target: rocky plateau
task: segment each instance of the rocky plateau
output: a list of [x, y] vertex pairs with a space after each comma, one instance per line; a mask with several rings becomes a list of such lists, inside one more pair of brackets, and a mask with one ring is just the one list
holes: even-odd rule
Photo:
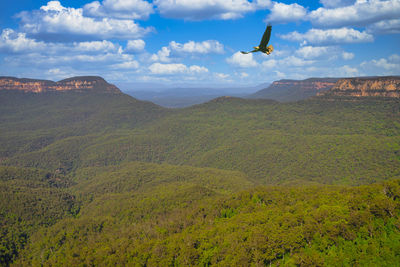
[[0, 77], [0, 90], [10, 90], [35, 93], [56, 92], [64, 92], [69, 91], [80, 92], [84, 92], [91, 91], [89, 92], [110, 93], [121, 93], [121, 91], [115, 86], [106, 82], [103, 78], [96, 76], [80, 76], [66, 79], [56, 82], [48, 80], [42, 80], [22, 78], [8, 77]]

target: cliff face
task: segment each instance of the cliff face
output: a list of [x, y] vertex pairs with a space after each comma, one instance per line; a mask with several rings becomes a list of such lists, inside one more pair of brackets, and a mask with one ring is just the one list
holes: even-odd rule
[[338, 80], [338, 78], [312, 78], [304, 80], [281, 80], [273, 82], [269, 87], [261, 90], [250, 96], [250, 98], [267, 98], [276, 100], [281, 101], [293, 101], [305, 99], [311, 96], [315, 96], [316, 94], [321, 92], [326, 91], [332, 88]]
[[329, 89], [333, 87], [338, 79], [333, 78], [319, 79], [315, 78], [311, 78], [311, 79], [302, 80], [296, 81], [298, 80], [283, 80], [272, 82], [274, 83], [270, 86], [283, 88], [288, 87], [296, 87], [300, 91], [306, 92], [307, 91], [324, 91]]
[[400, 76], [387, 76], [385, 77], [373, 77], [353, 78], [349, 78], [341, 79], [328, 91], [317, 95], [324, 96], [340, 96], [363, 97], [391, 97], [400, 98]]
[[0, 77], [0, 90], [14, 90], [26, 92], [42, 93], [47, 92], [55, 92], [59, 91], [61, 92], [65, 91], [84, 92], [89, 91], [93, 92], [112, 93], [120, 93], [120, 90], [115, 86], [106, 82], [103, 78], [95, 76], [82, 76], [80, 77], [74, 77], [63, 80], [56, 82], [45, 80], [24, 79], [24, 78], [21, 79], [13, 77]]

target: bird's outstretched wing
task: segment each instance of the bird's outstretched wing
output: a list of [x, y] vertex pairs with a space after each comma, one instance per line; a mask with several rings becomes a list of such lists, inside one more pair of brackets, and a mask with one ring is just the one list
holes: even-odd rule
[[262, 49], [266, 49], [268, 43], [270, 39], [272, 28], [272, 26], [270, 25], [268, 25], [264, 33], [259, 46]]
[[239, 51], [243, 54], [247, 54], [256, 52], [259, 50], [253, 50], [251, 51], [247, 51], [249, 52], [243, 51]]

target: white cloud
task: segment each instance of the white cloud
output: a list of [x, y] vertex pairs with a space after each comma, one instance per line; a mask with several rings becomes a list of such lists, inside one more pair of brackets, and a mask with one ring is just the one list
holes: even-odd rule
[[305, 33], [292, 32], [285, 35], [281, 35], [280, 37], [287, 40], [294, 41], [302, 42], [304, 44], [330, 45], [335, 44], [352, 43], [369, 42], [373, 42], [373, 36], [365, 31], [361, 32], [354, 29], [346, 28], [342, 28], [338, 29], [330, 29], [326, 30], [316, 29], [311, 29]]
[[101, 41], [81, 42], [74, 42], [73, 44], [74, 48], [73, 49], [77, 51], [88, 52], [108, 52], [117, 51], [119, 47], [119, 45], [117, 45], [109, 41], [105, 40]]
[[145, 47], [145, 43], [142, 39], [138, 39], [136, 40], [128, 40], [125, 51], [127, 52], [138, 53], [143, 51]]
[[151, 60], [154, 61], [166, 62], [170, 62], [171, 60], [169, 56], [170, 56], [171, 50], [167, 47], [161, 47], [163, 48], [156, 53], [158, 54], [154, 54], [151, 56]]
[[304, 67], [304, 66], [313, 64], [316, 61], [311, 60], [307, 60], [299, 58], [295, 56], [290, 56], [277, 61], [279, 66], [294, 67]]
[[269, 59], [264, 61], [263, 60], [262, 64], [264, 67], [271, 68], [275, 68], [278, 64], [278, 60], [273, 59]]
[[344, 65], [344, 66], [337, 68], [336, 72], [336, 76], [343, 77], [352, 77], [359, 76], [359, 70], [357, 68], [348, 66], [349, 65]]
[[241, 67], [246, 68], [251, 67], [255, 67], [258, 65], [256, 61], [253, 58], [253, 54], [242, 54], [241, 52], [237, 52], [230, 57], [226, 59], [227, 62], [232, 65]]
[[180, 18], [190, 20], [217, 19], [224, 19], [222, 20], [241, 18], [246, 13], [269, 7], [271, 4], [271, 0], [261, 0], [250, 2], [247, 0], [174, 0], [154, 0], [153, 2], [162, 16], [172, 18]]
[[120, 45], [106, 40], [100, 41], [63, 43], [55, 42], [46, 43], [42, 41], [39, 42], [29, 38], [23, 33], [18, 33], [6, 28], [0, 35], [0, 52], [5, 52], [2, 63], [2, 69], [7, 68], [7, 73], [13, 73], [12, 70], [17, 70], [18, 76], [28, 72], [29, 76], [35, 75], [51, 77], [69, 76], [65, 74], [77, 74], [82, 75], [86, 74], [111, 75], [112, 70], [123, 69], [125, 73], [130, 70], [135, 70], [140, 67], [138, 62], [130, 55], [124, 53]]
[[183, 44], [173, 41], [170, 42], [168, 46], [162, 47], [157, 53], [152, 55], [151, 58], [152, 61], [157, 61], [167, 63], [172, 61], [172, 57], [177, 57], [184, 56], [188, 54], [203, 54], [216, 53], [220, 54], [224, 52], [224, 46], [217, 41], [213, 40], [208, 40], [200, 42], [189, 41]]
[[370, 32], [381, 34], [399, 34], [400, 32], [400, 19], [394, 19], [390, 20], [386, 20], [375, 23], [368, 26], [367, 29]]
[[302, 20], [306, 18], [307, 10], [302, 6], [295, 3], [293, 4], [288, 5], [283, 3], [277, 3], [275, 2], [271, 8], [271, 12], [267, 17], [265, 21], [268, 22], [284, 23]]
[[218, 41], [212, 40], [205, 40], [207, 41], [198, 42], [190, 41], [184, 44], [178, 43], [174, 41], [170, 42], [169, 47], [173, 50], [179, 53], [197, 53], [201, 54], [216, 53], [220, 54], [224, 52], [224, 46], [220, 43]]
[[324, 59], [331, 60], [338, 59], [338, 57], [340, 57], [345, 60], [349, 60], [354, 58], [354, 54], [352, 53], [343, 51], [339, 46], [302, 46], [294, 53], [304, 59]]
[[384, 20], [393, 19], [398, 19], [400, 12], [400, 0], [388, 0], [384, 1], [376, 0], [358, 0], [355, 4], [348, 6], [330, 9], [326, 8], [319, 8], [313, 11], [309, 15], [310, 20], [313, 25], [324, 27], [338, 27], [349, 26], [353, 27], [358, 26], [364, 26]]
[[296, 51], [296, 54], [304, 58], [318, 58], [325, 55], [332, 53], [334, 49], [332, 47], [324, 46], [320, 46], [316, 47], [312, 46], [303, 46]]
[[132, 61], [128, 61], [116, 64], [111, 65], [111, 68], [120, 69], [135, 69], [139, 68], [139, 63], [136, 61], [134, 60], [130, 60]]
[[152, 74], [168, 75], [177, 74], [182, 74], [184, 73], [189, 74], [193, 74], [204, 73], [209, 72], [207, 68], [195, 65], [188, 67], [185, 65], [180, 63], [172, 64], [168, 64], [154, 63], [148, 67]]
[[218, 79], [225, 80], [231, 77], [230, 76], [229, 74], [221, 73], [214, 73], [214, 74]]
[[396, 54], [392, 54], [394, 55], [389, 56], [389, 59], [390, 61], [400, 63], [400, 55]]
[[11, 29], [4, 29], [0, 36], [0, 51], [4, 51], [10, 53], [16, 53], [27, 54], [40, 52], [50, 56], [55, 55], [65, 56], [66, 55], [80, 55], [112, 53], [121, 53], [121, 48], [119, 45], [106, 40], [100, 41], [81, 42], [65, 43], [48, 43], [41, 41], [37, 41], [27, 37], [25, 33], [18, 33]]
[[104, 0], [101, 4], [98, 0], [85, 5], [83, 8], [83, 15], [87, 16], [100, 17], [106, 17], [122, 19], [146, 19], [154, 12], [153, 5], [146, 1], [140, 0]]
[[245, 72], [241, 72], [240, 75], [241, 78], [246, 78], [250, 75], [249, 74]]
[[370, 65], [371, 64], [379, 68], [382, 68], [386, 70], [395, 70], [393, 69], [399, 70], [400, 68], [399, 64], [397, 64], [393, 63], [386, 59], [382, 58], [378, 60], [374, 60], [370, 61]]
[[361, 64], [362, 67], [366, 67], [371, 68], [371, 67], [385, 70], [386, 71], [393, 71], [393, 73], [398, 72], [399, 68], [400, 70], [400, 65], [398, 59], [396, 63], [396, 58], [397, 60], [399, 56], [395, 54], [396, 55], [393, 55], [387, 59], [386, 58], [374, 59], [370, 61], [365, 61], [362, 63]]
[[286, 77], [286, 74], [282, 72], [278, 71], [274, 71], [277, 77], [281, 78], [281, 79]]
[[40, 9], [47, 12], [50, 11], [57, 11], [59, 12], [64, 10], [65, 9], [61, 4], [59, 1], [49, 1], [46, 6], [42, 6]]
[[0, 51], [4, 51], [14, 53], [25, 53], [33, 51], [42, 50], [47, 46], [44, 42], [39, 42], [35, 40], [26, 37], [26, 33], [18, 33], [11, 29], [4, 29], [0, 36]]
[[354, 53], [347, 52], [343, 52], [342, 54], [342, 58], [345, 60], [349, 60], [353, 59], [355, 55], [354, 54]]
[[193, 65], [189, 67], [189, 72], [194, 73], [204, 73], [208, 72], [208, 69], [204, 67], [195, 65]]
[[42, 6], [40, 10], [35, 10], [31, 12], [21, 12], [18, 16], [21, 20], [21, 28], [27, 33], [34, 36], [39, 39], [52, 40], [78, 40], [95, 38], [98, 39], [108, 39], [112, 38], [127, 39], [136, 38], [144, 35], [152, 30], [152, 28], [143, 28], [131, 20], [123, 20], [106, 18], [98, 19], [83, 16], [83, 12], [81, 8], [68, 8], [64, 7], [57, 1], [51, 1], [46, 6]]

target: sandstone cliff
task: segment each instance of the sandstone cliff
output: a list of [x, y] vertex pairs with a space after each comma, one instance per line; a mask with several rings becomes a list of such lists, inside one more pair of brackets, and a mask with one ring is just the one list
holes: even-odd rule
[[0, 77], [0, 90], [14, 90], [26, 92], [42, 93], [47, 92], [63, 92], [68, 91], [81, 92], [92, 91], [90, 92], [113, 93], [120, 93], [120, 90], [115, 86], [106, 82], [103, 78], [95, 76], [82, 76], [80, 77], [74, 77], [63, 80], [57, 82], [46, 80], [27, 79], [23, 78], [21, 79], [13, 77]]
[[383, 77], [364, 77], [348, 78], [340, 79], [330, 90], [323, 93], [317, 94], [320, 96], [337, 96], [360, 97], [391, 97], [400, 98], [400, 76], [385, 76]]
[[269, 87], [261, 90], [248, 97], [251, 98], [265, 98], [272, 99], [280, 101], [293, 101], [305, 99], [309, 97], [314, 96], [320, 92], [326, 91], [333, 87], [339, 79], [337, 78], [311, 78], [303, 80], [288, 80], [286, 79], [273, 82]]

